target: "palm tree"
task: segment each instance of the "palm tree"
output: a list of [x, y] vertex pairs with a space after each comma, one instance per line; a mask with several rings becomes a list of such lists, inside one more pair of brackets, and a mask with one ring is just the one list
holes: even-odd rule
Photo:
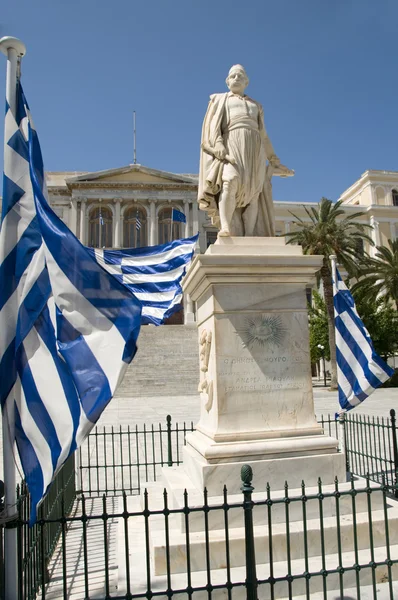
[[361, 279], [353, 286], [352, 291], [361, 293], [361, 297], [366, 300], [375, 301], [382, 298], [386, 304], [393, 302], [398, 312], [398, 239], [394, 240], [388, 239], [388, 246], [377, 246], [374, 258], [368, 257], [360, 271]]
[[336, 346], [335, 342], [334, 321], [333, 288], [329, 255], [336, 255], [338, 263], [342, 265], [352, 277], [358, 274], [358, 265], [363, 257], [363, 241], [367, 240], [373, 246], [371, 238], [366, 233], [370, 225], [354, 222], [366, 213], [360, 211], [347, 215], [342, 207], [342, 200], [335, 203], [323, 197], [316, 208], [303, 206], [310, 220], [305, 221], [291, 212], [296, 221], [296, 227], [294, 231], [285, 234], [288, 239], [287, 243], [295, 243], [302, 246], [304, 254], [323, 255], [323, 262], [318, 275], [322, 281], [325, 301], [327, 309], [331, 368], [331, 389], [337, 389]]

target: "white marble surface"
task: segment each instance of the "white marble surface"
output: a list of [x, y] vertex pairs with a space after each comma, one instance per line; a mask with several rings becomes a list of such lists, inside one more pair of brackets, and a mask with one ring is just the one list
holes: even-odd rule
[[264, 126], [263, 110], [260, 104], [244, 93], [249, 81], [244, 68], [240, 65], [233, 65], [230, 70], [226, 82], [230, 92], [211, 95], [202, 130], [198, 199], [200, 208], [207, 211], [214, 224], [220, 227], [219, 237], [236, 236], [274, 236], [274, 221], [271, 178], [275, 172], [288, 177], [295, 173], [281, 165]]
[[344, 460], [337, 450], [337, 441], [324, 434], [316, 421], [313, 401], [309, 349], [308, 317], [306, 305], [306, 285], [312, 282], [322, 258], [303, 255], [300, 247], [296, 247], [293, 256], [281, 238], [230, 238], [218, 241], [204, 256], [197, 257], [184, 282], [185, 291], [196, 301], [199, 339], [212, 336], [206, 375], [206, 384], [201, 395], [201, 416], [195, 432], [187, 437], [187, 446], [184, 451], [184, 462], [187, 474], [200, 489], [206, 486], [210, 494], [218, 494], [224, 483], [235, 492], [239, 463], [250, 462], [263, 490], [267, 481], [275, 479], [283, 486], [283, 472], [298, 485], [303, 478], [314, 484], [321, 475], [326, 483], [332, 483], [336, 475], [340, 480], [344, 475]]
[[339, 480], [344, 480], [345, 474], [345, 458], [343, 454], [337, 453], [336, 447], [330, 449], [327, 453], [321, 454], [314, 452], [306, 456], [295, 456], [287, 458], [281, 453], [271, 459], [265, 459], [260, 456], [241, 456], [239, 461], [233, 462], [226, 460], [220, 459], [217, 464], [210, 463], [196, 452], [195, 433], [190, 436], [183, 451], [183, 463], [186, 476], [200, 489], [207, 488], [209, 495], [220, 495], [225, 484], [231, 493], [238, 493], [241, 485], [240, 478], [240, 471], [243, 463], [249, 463], [253, 470], [257, 490], [265, 492], [268, 481], [281, 490], [286, 480], [291, 486], [298, 487], [303, 479], [309, 485], [315, 485], [321, 476], [325, 484], [330, 484], [336, 476]]
[[[192, 507], [201, 507], [204, 503], [204, 493], [198, 489], [192, 482], [186, 480], [185, 473], [182, 466], [164, 467], [162, 480], [155, 484], [151, 484], [149, 495], [149, 508], [153, 510], [158, 509], [164, 484], [169, 495], [169, 505], [175, 508], [183, 509], [184, 503], [184, 491], [188, 492], [188, 504]], [[242, 494], [240, 489], [237, 493], [227, 492], [228, 503], [232, 506], [228, 511], [228, 521], [231, 528], [243, 526], [243, 515], [241, 506]], [[316, 519], [319, 515], [319, 500], [317, 496], [319, 489], [318, 484], [314, 486], [305, 485], [306, 503], [306, 514], [308, 519]], [[335, 492], [335, 484], [322, 485], [322, 493], [326, 495], [322, 503], [324, 518], [336, 516], [337, 507], [335, 497], [327, 495]], [[222, 510], [216, 510], [209, 511], [209, 526], [210, 530], [223, 529], [225, 524], [225, 516]], [[255, 504], [253, 508], [253, 521], [256, 526], [266, 525], [268, 521], [268, 513], [264, 506]], [[272, 523], [284, 523], [286, 518], [286, 509], [285, 504], [275, 502], [272, 508]], [[303, 506], [301, 502], [291, 502], [289, 509], [289, 518], [291, 522], [301, 522], [303, 515]], [[190, 514], [189, 523], [189, 531], [203, 531], [203, 513], [194, 511]], [[350, 495], [342, 495], [339, 500], [339, 509], [340, 515], [352, 515], [352, 499]], [[368, 499], [366, 493], [358, 493], [356, 497], [356, 511], [359, 513], [368, 511]], [[273, 481], [269, 493], [270, 499], [274, 501], [284, 496], [284, 487], [276, 488], [276, 482]], [[372, 495], [372, 510], [383, 510], [383, 495], [378, 492]], [[224, 499], [223, 495], [207, 497], [209, 506], [214, 507], [223, 505]], [[357, 476], [354, 482], [356, 491], [361, 492], [368, 486], [366, 480]], [[295, 488], [289, 484], [288, 493], [291, 498], [302, 496], [302, 486]], [[252, 497], [254, 502], [262, 502], [267, 495], [255, 487]], [[339, 492], [347, 492], [351, 486], [351, 482], [339, 482]], [[185, 532], [185, 517], [181, 513], [177, 527], [180, 531]], [[380, 486], [370, 481], [369, 487], [377, 491]], [[254, 485], [258, 480], [253, 480]]]

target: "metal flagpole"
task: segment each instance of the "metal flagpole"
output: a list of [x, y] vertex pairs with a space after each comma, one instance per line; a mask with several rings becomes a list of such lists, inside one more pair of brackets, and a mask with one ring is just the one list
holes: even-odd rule
[[[14, 401], [10, 405], [9, 401], [3, 408], [2, 420], [4, 477], [5, 491], [5, 509], [6, 519], [10, 520], [17, 515], [16, 504], [16, 477], [14, 457], [15, 444], [14, 439]], [[27, 51], [24, 44], [16, 38], [7, 36], [0, 39], [0, 49], [7, 57], [6, 92], [6, 99], [14, 116], [16, 112], [16, 94], [19, 71], [20, 61]], [[18, 600], [17, 547], [17, 528], [5, 529], [4, 545], [5, 567], [5, 588], [7, 600]]]
[[133, 164], [137, 164], [136, 155], [136, 111], [133, 111], [133, 139], [134, 147]]

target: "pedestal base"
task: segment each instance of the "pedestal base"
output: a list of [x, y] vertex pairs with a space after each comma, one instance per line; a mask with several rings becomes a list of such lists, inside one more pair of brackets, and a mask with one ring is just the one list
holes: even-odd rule
[[286, 481], [292, 487], [300, 487], [302, 480], [308, 485], [316, 485], [320, 477], [325, 484], [332, 484], [336, 476], [340, 482], [345, 481], [345, 455], [337, 452], [338, 440], [325, 435], [304, 435], [288, 438], [280, 438], [265, 440], [254, 440], [224, 443], [218, 443], [197, 431], [187, 436], [187, 443], [183, 451], [183, 469], [186, 475], [198, 490], [206, 488], [210, 496], [221, 495], [225, 484], [229, 493], [237, 493], [241, 490], [240, 471], [243, 463], [249, 463], [253, 470], [253, 477], [256, 483], [256, 491], [265, 491], [268, 482], [275, 489], [283, 489]]

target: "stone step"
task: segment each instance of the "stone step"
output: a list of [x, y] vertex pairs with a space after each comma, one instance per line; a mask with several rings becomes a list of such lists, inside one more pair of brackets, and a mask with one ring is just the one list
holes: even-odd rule
[[[372, 557], [368, 549], [358, 550], [358, 556], [353, 552], [342, 552], [341, 563], [344, 567], [343, 582], [344, 596], [339, 595], [340, 578], [338, 573], [329, 573], [326, 578], [327, 596], [328, 600], [353, 599], [357, 597], [356, 588], [357, 573], [352, 567], [357, 563], [363, 566], [357, 574], [361, 591], [361, 600], [374, 600], [372, 584], [372, 569], [368, 567]], [[147, 588], [145, 554], [137, 546], [130, 554], [130, 584], [135, 593], [145, 593]], [[210, 570], [210, 582], [212, 586], [223, 586], [212, 590], [211, 595], [212, 600], [227, 600], [228, 594], [225, 584], [228, 580], [227, 570], [224, 564], [224, 568]], [[391, 600], [388, 583], [390, 576], [388, 566], [384, 564], [375, 568], [375, 576], [378, 600]], [[323, 600], [323, 577], [318, 575], [310, 577], [309, 588], [311, 600]], [[306, 600], [306, 581], [303, 577], [292, 582], [290, 599], [298, 600]], [[122, 596], [126, 590], [126, 574], [124, 558], [119, 547], [118, 594]], [[185, 590], [188, 584], [186, 569], [183, 573], [171, 574], [170, 583], [172, 590]], [[289, 596], [288, 581], [279, 581], [273, 585], [273, 597], [277, 600], [288, 600]], [[205, 587], [209, 580], [209, 574], [204, 570], [191, 573], [191, 587]], [[246, 578], [246, 566], [231, 567], [229, 580], [233, 583], [243, 583]], [[157, 593], [167, 588], [167, 580], [165, 576], [157, 576], [151, 571], [151, 591]], [[307, 566], [303, 558], [290, 561], [290, 572], [293, 576], [305, 574]], [[273, 578], [286, 578], [289, 568], [286, 561], [273, 562]], [[257, 559], [257, 580], [267, 580], [270, 576], [270, 564], [259, 562], [259, 555]], [[308, 572], [320, 573], [324, 565], [320, 556], [308, 558]], [[271, 600], [271, 583], [260, 583], [258, 587], [258, 599]], [[337, 569], [340, 563], [338, 554], [326, 554], [325, 565], [327, 570]], [[232, 600], [246, 600], [246, 590], [244, 584], [232, 587]], [[386, 549], [381, 547], [374, 550], [374, 562], [385, 562], [387, 558]], [[192, 600], [208, 600], [209, 595], [206, 589], [192, 593]], [[391, 545], [390, 550], [390, 558], [398, 561], [398, 545]], [[398, 578], [398, 563], [391, 566], [391, 579], [395, 582]], [[168, 596], [160, 594], [156, 596], [159, 600], [167, 600]], [[398, 586], [394, 583], [394, 591]]]
[[[163, 470], [167, 472], [168, 496], [169, 507], [177, 508], [182, 511], [184, 507], [184, 488], [188, 493], [188, 504], [190, 508], [199, 508], [204, 506], [204, 494], [197, 490], [187, 477], [183, 479], [184, 486], [191, 483], [191, 487], [181, 487], [181, 470], [177, 467], [164, 467]], [[356, 513], [365, 513], [368, 509], [368, 494], [363, 490], [371, 489], [371, 505], [372, 511], [383, 511], [383, 495], [380, 491], [380, 486], [374, 482], [369, 482], [369, 486], [364, 478], [356, 477], [354, 482], [356, 491], [355, 500]], [[352, 515], [352, 494], [345, 494], [351, 490], [351, 483], [339, 483], [340, 496], [337, 503], [335, 497], [325, 497], [322, 501], [323, 517], [335, 517], [338, 509], [341, 515]], [[208, 504], [211, 509], [208, 515], [209, 529], [213, 531], [225, 529], [225, 512], [221, 507], [224, 502], [223, 496], [213, 496], [208, 498]], [[243, 494], [228, 494], [227, 499], [228, 505], [239, 505], [234, 508], [228, 508], [228, 524], [230, 529], [237, 527], [243, 527], [244, 512], [242, 506]], [[253, 491], [252, 498], [255, 503], [253, 510], [253, 521], [256, 526], [268, 525], [268, 509], [264, 501], [266, 497], [265, 493]], [[163, 488], [162, 482], [144, 484], [148, 491], [148, 505], [151, 512], [164, 509]], [[271, 509], [272, 524], [284, 523], [286, 518], [285, 503], [280, 501], [284, 496], [284, 490], [272, 490], [269, 497], [274, 503]], [[204, 532], [204, 512], [200, 510], [193, 510], [189, 515], [189, 532]], [[307, 519], [319, 519], [320, 503], [319, 498], [312, 498], [305, 501], [305, 507]], [[303, 502], [294, 501], [289, 504], [289, 516], [290, 522], [302, 522], [303, 514]], [[317, 496], [319, 492], [318, 488], [306, 486], [305, 491], [307, 498]], [[291, 499], [301, 497], [303, 490], [291, 488], [288, 492]], [[325, 495], [332, 494], [335, 490], [335, 485], [324, 485], [321, 492]], [[175, 518], [179, 517], [180, 525], [176, 528], [185, 533], [185, 516], [176, 514]], [[141, 508], [143, 509], [143, 496], [140, 496]]]
[[[303, 555], [305, 538], [307, 539], [308, 555], [314, 557], [321, 555], [320, 519], [307, 520], [306, 532], [304, 532], [302, 521], [290, 522], [290, 546], [291, 560], [299, 560]], [[369, 521], [368, 512], [356, 514], [356, 522], [354, 527], [352, 515], [344, 515], [340, 517], [340, 539], [343, 552], [351, 552], [354, 548], [354, 528], [356, 532], [358, 547], [361, 551], [370, 547], [369, 534]], [[172, 530], [170, 534], [170, 570], [174, 573], [183, 573], [187, 570], [186, 555], [186, 535], [178, 530]], [[204, 532], [192, 532], [189, 536], [191, 571], [206, 570], [206, 541]], [[212, 569], [221, 569], [226, 561], [225, 533], [220, 530], [209, 530], [210, 565]], [[229, 545], [231, 566], [238, 567], [245, 564], [245, 531], [243, 527], [229, 528]], [[152, 550], [155, 575], [162, 575], [166, 573], [165, 535], [163, 529], [151, 532]], [[282, 562], [286, 560], [288, 551], [286, 527], [285, 523], [277, 523], [272, 526], [272, 541], [273, 561]], [[263, 564], [269, 561], [269, 549], [268, 528], [264, 526], [254, 526], [254, 535], [257, 560]], [[328, 553], [336, 553], [338, 546], [338, 537], [335, 517], [323, 518], [324, 543]], [[372, 530], [374, 547], [385, 547], [385, 523], [383, 510], [372, 511]], [[389, 526], [390, 544], [398, 544], [398, 504], [389, 510]]]
[[136, 356], [128, 368], [122, 382], [116, 391], [115, 396], [120, 397], [151, 396], [158, 394], [161, 389], [163, 396], [176, 395], [193, 395], [198, 393], [199, 373], [199, 358], [197, 325], [167, 325], [158, 327], [142, 326], [137, 344], [138, 348]]

